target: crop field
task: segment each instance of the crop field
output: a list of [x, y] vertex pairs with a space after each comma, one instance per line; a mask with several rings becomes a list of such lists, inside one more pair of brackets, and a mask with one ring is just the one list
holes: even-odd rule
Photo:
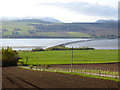
[[[35, 65], [38, 64], [71, 64], [71, 60], [72, 52], [71, 50], [57, 50], [55, 51], [48, 51], [32, 52], [19, 52], [20, 57], [24, 59], [23, 60], [24, 64], [26, 64], [26, 60], [28, 57], [27, 64]], [[119, 62], [118, 59], [118, 50], [73, 50], [73, 64], [83, 64], [98, 63], [104, 63]]]
[[13, 89], [11, 88], [35, 88], [33, 89], [37, 88], [39, 90], [42, 88], [118, 88], [119, 86], [119, 82], [114, 81], [110, 80], [105, 80], [97, 78], [95, 78], [93, 79], [92, 75], [90, 79], [86, 74], [86, 76], [82, 76], [82, 73], [78, 73], [81, 75], [76, 75], [76, 73], [68, 73], [70, 72], [64, 73], [60, 73], [41, 71], [30, 70], [24, 69], [17, 67], [3, 67], [2, 70], [2, 88], [4, 89], [9, 88]]

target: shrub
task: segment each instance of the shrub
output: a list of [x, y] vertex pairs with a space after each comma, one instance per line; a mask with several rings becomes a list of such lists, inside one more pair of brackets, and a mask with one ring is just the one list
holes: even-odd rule
[[34, 48], [36, 49], [32, 49], [32, 51], [44, 51], [44, 49], [40, 48]]
[[18, 66], [22, 66], [22, 62], [18, 62], [17, 64]]
[[41, 68], [44, 68], [44, 65], [41, 65]]
[[7, 49], [2, 48], [1, 52], [2, 50], [2, 66], [8, 66], [17, 65], [17, 63], [20, 58], [18, 55], [18, 53], [14, 50], [11, 49], [13, 48], [7, 47]]
[[50, 66], [50, 64], [45, 64], [40, 66], [42, 67], [40, 68], [48, 69]]
[[33, 67], [33, 65], [29, 65], [30, 69], [34, 68]]
[[51, 66], [49, 64], [45, 64], [45, 68], [47, 69]]
[[47, 51], [56, 50], [69, 50], [69, 48], [67, 47], [51, 47], [46, 49]]
[[[51, 47], [46, 49], [47, 51], [58, 50], [72, 50], [72, 48], [66, 47]], [[94, 48], [82, 47], [80, 48], [73, 48], [73, 50], [94, 50]]]

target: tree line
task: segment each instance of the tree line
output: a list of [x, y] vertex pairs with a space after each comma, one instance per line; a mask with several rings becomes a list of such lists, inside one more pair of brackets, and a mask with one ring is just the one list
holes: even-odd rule
[[32, 51], [46, 51], [59, 50], [73, 50], [71, 49], [76, 50], [94, 50], [94, 48], [85, 47], [77, 48], [72, 48], [60, 46], [58, 47], [59, 46], [55, 47], [51, 47], [46, 49], [38, 48], [32, 49]]

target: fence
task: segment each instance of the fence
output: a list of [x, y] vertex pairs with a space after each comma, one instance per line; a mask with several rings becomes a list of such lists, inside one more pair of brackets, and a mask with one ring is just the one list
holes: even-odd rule
[[[101, 68], [103, 67], [97, 68], [90, 68], [92, 69], [86, 68], [74, 68], [73, 67], [72, 72], [71, 72], [71, 68], [62, 68], [56, 67], [58, 68], [54, 67], [56, 68], [48, 67], [50, 68], [44, 68], [35, 66], [31, 69], [41, 71], [59, 72], [70, 73], [80, 74], [89, 75], [90, 75], [102, 77], [107, 78], [107, 77], [119, 79], [119, 74], [120, 72], [118, 72], [118, 69], [113, 69], [112, 71], [106, 68]], [[30, 68], [28, 67], [22, 66], [25, 68]]]
[[[35, 52], [31, 54], [29, 53], [27, 56], [27, 52], [25, 56], [24, 57], [24, 64], [33, 65], [39, 66], [38, 65], [50, 63], [53, 64], [62, 64], [62, 66], [64, 66], [65, 64], [69, 64], [69, 66], [61, 67], [61, 66], [57, 65], [57, 67], [52, 67], [54, 66], [47, 68], [42, 68], [41, 66], [37, 67], [35, 67], [32, 69], [43, 71], [47, 71], [60, 72], [71, 73], [69, 72], [81, 74], [93, 75], [102, 77], [106, 77], [119, 78], [120, 73], [118, 67], [117, 63], [115, 64], [107, 64], [113, 62], [118, 62], [118, 51], [116, 50], [77, 50], [69, 51], [71, 50], [65, 51], [65, 50], [63, 51], [44, 51], [43, 53], [41, 52]], [[74, 64], [78, 64], [79, 66], [80, 67], [74, 67]], [[90, 64], [88, 65], [81, 65], [79, 64], [83, 64], [84, 63]], [[103, 64], [98, 64], [100, 63], [105, 63]], [[94, 65], [92, 64], [90, 63], [94, 63]]]

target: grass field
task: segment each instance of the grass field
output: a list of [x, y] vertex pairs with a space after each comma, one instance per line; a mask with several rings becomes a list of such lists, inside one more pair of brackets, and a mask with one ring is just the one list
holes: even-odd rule
[[[28, 64], [36, 65], [37, 63], [37, 55], [38, 57], [38, 64], [70, 64], [71, 62], [71, 50], [60, 50], [58, 51], [49, 51], [33, 52], [19, 52], [20, 57], [23, 57], [24, 64], [26, 64], [26, 58], [28, 57], [27, 65]], [[74, 50], [73, 53], [73, 64], [78, 64], [89, 63], [87, 64], [92, 63], [103, 63], [118, 62], [118, 50]]]
[[[24, 22], [12, 21], [3, 21], [2, 24], [3, 22], [2, 29], [3, 27], [2, 35], [3, 37], [7, 36], [12, 37], [22, 37], [26, 36], [33, 37], [90, 37], [90, 35], [80, 32], [76, 31], [74, 32], [66, 31], [62, 32], [64, 31], [60, 32], [61, 31], [57, 32], [59, 31], [52, 32], [54, 31], [49, 31], [49, 30], [44, 32], [41, 28], [40, 31], [41, 32], [36, 32], [36, 28], [33, 26], [28, 25], [31, 24], [41, 24], [39, 23]], [[49, 24], [54, 26], [55, 25], [60, 25], [58, 24]], [[19, 31], [15, 31], [15, 29], [19, 29]], [[50, 25], [48, 24], [44, 24], [48, 26]], [[31, 33], [29, 32], [30, 30], [31, 32]]]

